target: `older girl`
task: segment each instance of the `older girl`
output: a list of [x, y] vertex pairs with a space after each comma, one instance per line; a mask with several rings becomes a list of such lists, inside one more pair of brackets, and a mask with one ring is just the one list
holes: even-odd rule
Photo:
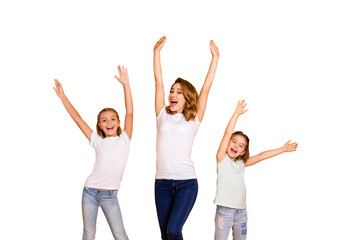
[[214, 42], [210, 40], [210, 49], [212, 56], [211, 63], [204, 83], [199, 96], [194, 86], [189, 82], [179, 77], [171, 87], [168, 97], [169, 106], [165, 106], [165, 97], [160, 59], [160, 52], [166, 41], [166, 37], [162, 37], [154, 47], [154, 65], [155, 85], [156, 89], [155, 96], [155, 108], [157, 119], [157, 157], [155, 189], [155, 197], [158, 219], [161, 232], [161, 238], [164, 240], [183, 239], [182, 234], [182, 228], [195, 202], [198, 190], [198, 186], [195, 172], [191, 156], [193, 141], [199, 125], [203, 118], [205, 111], [208, 96], [215, 74], [219, 57], [219, 52]]
[[217, 206], [215, 221], [215, 240], [227, 240], [230, 229], [233, 228], [233, 240], [245, 240], [247, 232], [247, 223], [246, 196], [244, 178], [244, 168], [255, 164], [263, 160], [273, 157], [282, 153], [296, 151], [297, 143], [286, 142], [285, 145], [279, 148], [263, 152], [255, 156], [249, 157], [249, 139], [242, 131], [233, 132], [237, 120], [239, 116], [246, 112], [246, 102], [244, 100], [239, 101], [235, 112], [232, 116], [227, 126], [216, 156], [217, 160], [217, 173], [218, 171], [216, 196], [214, 202]]
[[126, 111], [125, 118], [124, 131], [121, 130], [119, 117], [117, 112], [111, 108], [106, 108], [100, 111], [98, 118], [96, 127], [97, 133], [92, 131], [67, 98], [59, 81], [55, 79], [55, 85], [54, 89], [69, 114], [89, 141], [91, 146], [95, 149], [96, 159], [93, 171], [86, 180], [82, 196], [83, 230], [83, 239], [90, 240], [95, 239], [96, 221], [99, 206], [101, 207], [110, 226], [113, 235], [116, 240], [124, 240], [128, 239], [124, 227], [121, 213], [118, 201], [117, 194], [126, 164], [128, 155], [133, 126], [133, 106], [127, 69], [118, 66], [119, 76], [114, 76], [123, 86], [124, 90]]

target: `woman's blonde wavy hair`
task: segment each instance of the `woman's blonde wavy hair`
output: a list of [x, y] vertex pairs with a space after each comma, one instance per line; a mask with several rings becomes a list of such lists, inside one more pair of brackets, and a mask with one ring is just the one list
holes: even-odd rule
[[[197, 113], [198, 95], [198, 94], [195, 87], [189, 82], [188, 81], [181, 78], [177, 78], [171, 88], [177, 83], [179, 83], [181, 87], [182, 94], [184, 95], [186, 102], [182, 113], [183, 113], [186, 119], [186, 121], [193, 120], [195, 119]], [[166, 109], [167, 113], [172, 115], [177, 113], [170, 110], [170, 106], [167, 106]]]
[[[106, 136], [103, 130], [102, 129], [101, 130], [99, 126], [100, 120], [100, 115], [104, 112], [109, 111], [113, 111], [115, 114], [118, 120], [120, 121], [119, 116], [116, 110], [112, 108], [105, 108], [101, 110], [98, 115], [97, 120], [96, 128], [97, 134], [103, 138], [107, 137]], [[117, 130], [117, 134], [118, 136], [121, 134], [121, 130], [122, 132], [120, 125]]]

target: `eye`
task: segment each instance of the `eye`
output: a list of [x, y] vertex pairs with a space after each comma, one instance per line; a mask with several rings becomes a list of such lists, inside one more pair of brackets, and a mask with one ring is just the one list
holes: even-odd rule
[[102, 120], [102, 122], [106, 122], [106, 120]]
[[174, 93], [174, 91], [172, 90], [170, 90], [170, 93]]
[[182, 94], [182, 92], [177, 92], [177, 94]]

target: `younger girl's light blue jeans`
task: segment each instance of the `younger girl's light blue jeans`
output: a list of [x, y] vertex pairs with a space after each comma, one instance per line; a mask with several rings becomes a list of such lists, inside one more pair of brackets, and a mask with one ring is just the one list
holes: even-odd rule
[[103, 191], [95, 188], [84, 187], [82, 199], [82, 208], [84, 229], [83, 230], [83, 240], [91, 240], [95, 239], [96, 226], [96, 222], [98, 211], [99, 205], [102, 209], [110, 227], [115, 240], [128, 240], [124, 227], [121, 213], [118, 201], [117, 194], [118, 191], [116, 190]]
[[229, 232], [231, 228], [233, 232], [233, 240], [245, 240], [247, 233], [247, 213], [246, 209], [236, 209], [224, 207], [218, 205], [216, 210], [215, 223], [215, 240], [228, 240]]

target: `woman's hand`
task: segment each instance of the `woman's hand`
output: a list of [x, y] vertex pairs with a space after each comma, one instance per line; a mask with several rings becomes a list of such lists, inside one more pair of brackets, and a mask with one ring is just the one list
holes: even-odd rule
[[60, 98], [65, 95], [64, 94], [63, 88], [60, 82], [56, 79], [54, 79], [55, 83], [55, 87], [52, 88], [55, 90], [56, 95]]
[[129, 79], [128, 72], [127, 68], [124, 67], [119, 65], [118, 68], [119, 76], [114, 76], [120, 83], [124, 85], [129, 83]]
[[159, 39], [155, 45], [153, 50], [155, 54], [156, 53], [160, 53], [160, 52], [164, 45], [166, 41], [166, 37], [164, 35], [163, 37]]
[[237, 105], [236, 111], [235, 112], [240, 115], [248, 111], [246, 108], [245, 110], [247, 103], [245, 103], [245, 100], [239, 100], [238, 104]]
[[219, 59], [220, 55], [218, 48], [215, 44], [213, 40], [211, 40], [209, 45], [210, 47], [211, 53], [213, 57], [213, 58], [218, 59]]
[[291, 141], [290, 139], [289, 141], [285, 143], [283, 147], [282, 147], [284, 152], [291, 152], [296, 151], [298, 144], [299, 143], [293, 142], [295, 143], [290, 143]]

